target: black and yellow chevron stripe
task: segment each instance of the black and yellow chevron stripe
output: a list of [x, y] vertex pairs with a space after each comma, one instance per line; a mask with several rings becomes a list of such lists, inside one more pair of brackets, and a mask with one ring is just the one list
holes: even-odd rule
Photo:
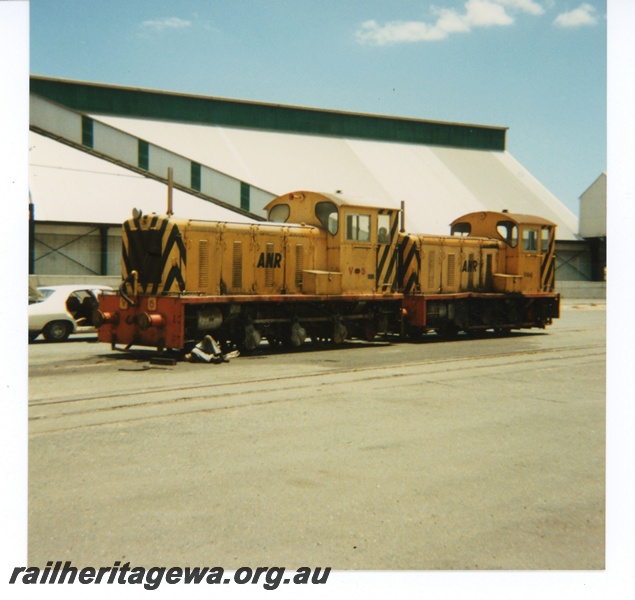
[[412, 236], [405, 236], [402, 241], [401, 246], [401, 260], [400, 275], [402, 282], [404, 294], [410, 294], [420, 292], [419, 278], [421, 270], [421, 258], [417, 242], [417, 238]]
[[392, 218], [395, 211], [389, 210], [380, 210], [378, 214], [386, 214], [391, 217], [392, 223], [389, 234], [389, 244], [380, 246], [378, 250], [377, 271], [376, 276], [377, 286], [377, 290], [383, 292], [394, 291], [397, 286], [397, 280], [396, 273], [398, 262], [398, 255], [397, 248], [398, 236], [397, 232], [398, 228], [398, 218]]
[[[187, 252], [178, 225], [165, 216], [149, 215], [127, 220], [123, 226], [122, 273], [125, 280], [134, 269], [138, 274], [138, 285], [141, 293], [152, 295], [185, 290], [184, 274], [187, 261]], [[179, 287], [174, 290], [175, 284]]]
[[541, 265], [541, 290], [547, 292], [553, 292], [555, 287], [555, 227], [551, 227], [549, 230], [549, 236], [547, 250], [543, 257]]

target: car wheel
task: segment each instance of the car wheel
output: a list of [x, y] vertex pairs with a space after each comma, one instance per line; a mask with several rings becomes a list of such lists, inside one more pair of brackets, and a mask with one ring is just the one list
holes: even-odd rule
[[72, 330], [72, 327], [70, 323], [66, 321], [54, 321], [48, 324], [47, 324], [43, 331], [44, 338], [48, 342], [63, 342], [68, 338]]

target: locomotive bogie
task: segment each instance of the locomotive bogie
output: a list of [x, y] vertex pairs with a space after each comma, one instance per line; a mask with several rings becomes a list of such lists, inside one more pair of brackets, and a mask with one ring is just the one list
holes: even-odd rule
[[559, 298], [550, 296], [544, 297], [538, 296], [490, 294], [465, 294], [450, 296], [405, 296], [403, 302], [406, 318], [406, 328], [417, 333], [432, 331], [444, 333], [448, 331], [472, 333], [477, 332], [511, 330], [536, 327], [543, 328], [552, 323], [554, 319], [559, 317]]
[[393, 299], [377, 296], [370, 300], [365, 296], [315, 296], [303, 295], [262, 298], [255, 295], [155, 297], [131, 296], [132, 304], [121, 302], [117, 294], [109, 294], [100, 296], [100, 311], [103, 316], [99, 330], [99, 340], [129, 347], [133, 345], [153, 347], [159, 349], [188, 350], [206, 335], [211, 334], [224, 348], [237, 347], [243, 350], [253, 350], [265, 339], [273, 346], [298, 347], [307, 339], [340, 343], [352, 337], [370, 340], [377, 335], [395, 331], [398, 325], [394, 317], [400, 313], [400, 294]]

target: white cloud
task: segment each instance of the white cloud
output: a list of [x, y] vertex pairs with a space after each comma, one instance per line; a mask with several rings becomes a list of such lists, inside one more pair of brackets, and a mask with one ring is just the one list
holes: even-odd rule
[[499, 1], [483, 0], [468, 0], [465, 6], [466, 12], [463, 18], [467, 24], [471, 27], [507, 26], [513, 24], [514, 20], [511, 16], [507, 14], [505, 7]]
[[538, 16], [544, 13], [544, 8], [539, 4], [533, 0], [498, 0], [499, 4], [520, 10], [527, 13]]
[[145, 21], [141, 24], [144, 29], [151, 29], [160, 32], [166, 29], [181, 29], [189, 27], [193, 24], [191, 21], [181, 19], [177, 17], [165, 18]]
[[430, 41], [437, 41], [445, 38], [448, 34], [438, 27], [434, 27], [422, 22], [399, 22], [401, 21], [390, 22], [384, 25], [379, 25], [375, 20], [370, 20], [363, 23], [356, 33], [357, 41], [363, 44], [366, 43], [380, 46], [405, 42]]
[[469, 32], [470, 26], [464, 15], [459, 15], [455, 10], [441, 9], [436, 9], [433, 7], [432, 11], [437, 17], [435, 27], [447, 34]]
[[431, 23], [419, 21], [394, 21], [381, 25], [374, 20], [365, 21], [356, 32], [356, 39], [361, 44], [380, 45], [378, 46], [409, 42], [434, 41], [442, 40], [454, 33], [466, 33], [477, 27], [508, 26], [514, 24], [514, 17], [508, 12], [522, 12], [534, 15], [541, 15], [545, 10], [534, 0], [466, 0], [464, 7], [464, 12], [460, 13], [454, 9], [432, 7], [431, 11], [436, 20]]
[[595, 8], [589, 4], [585, 3], [579, 7], [571, 11], [560, 14], [554, 21], [555, 24], [561, 27], [569, 28], [593, 25], [597, 24], [598, 20], [595, 14]]

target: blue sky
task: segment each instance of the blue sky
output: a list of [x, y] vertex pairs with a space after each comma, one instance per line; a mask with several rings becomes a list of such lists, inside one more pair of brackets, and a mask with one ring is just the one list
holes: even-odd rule
[[32, 74], [252, 100], [360, 112], [509, 127], [508, 150], [577, 215], [579, 197], [606, 167], [606, 0], [348, 0], [336, 2], [308, 0], [112, 0], [105, 2], [94, 0], [31, 0], [30, 29], [30, 70]]
[[577, 215], [579, 196], [606, 167], [606, 2], [602, 0], [415, 0], [318, 2], [306, 0], [232, 0], [211, 2], [200, 0], [113, 0], [106, 2], [91, 0], [31, 0], [30, 71], [34, 74], [243, 99], [438, 120], [509, 126], [508, 150]]

